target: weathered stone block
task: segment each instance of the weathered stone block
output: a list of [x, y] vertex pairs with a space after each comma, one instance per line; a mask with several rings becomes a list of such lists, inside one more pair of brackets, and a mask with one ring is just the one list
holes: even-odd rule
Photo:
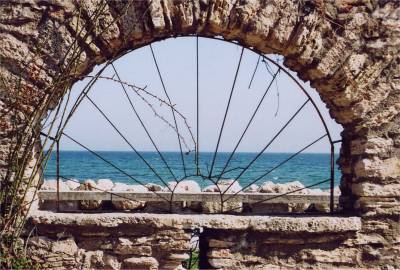
[[154, 258], [150, 257], [133, 257], [124, 260], [122, 266], [123, 269], [140, 269], [153, 270], [157, 270], [159, 265], [158, 261]]
[[381, 179], [383, 179], [400, 175], [400, 160], [398, 157], [394, 157], [382, 160], [377, 157], [375, 157], [371, 159], [363, 159], [357, 162], [354, 167], [355, 172], [357, 177], [375, 177]]
[[332, 250], [312, 249], [305, 250], [301, 251], [301, 255], [302, 259], [306, 261], [324, 263], [339, 264], [356, 265], [358, 259], [361, 253], [360, 250], [353, 248], [349, 248], [345, 249], [336, 249]]
[[127, 238], [118, 238], [118, 240], [116, 244], [115, 243], [114, 251], [116, 254], [127, 255], [129, 255], [150, 256], [152, 254], [152, 250], [151, 246], [142, 245], [142, 244], [137, 245], [129, 239]]
[[400, 183], [398, 184], [388, 184], [384, 185], [365, 182], [363, 183], [355, 183], [351, 186], [353, 194], [358, 196], [379, 197], [400, 197]]

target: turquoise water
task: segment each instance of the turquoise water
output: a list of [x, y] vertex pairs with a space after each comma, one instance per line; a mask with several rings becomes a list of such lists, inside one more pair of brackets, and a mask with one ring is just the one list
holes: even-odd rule
[[[99, 151], [97, 153], [115, 165], [141, 183], [155, 183], [162, 184], [162, 180], [166, 182], [184, 178], [184, 172], [180, 153], [172, 152], [166, 152], [162, 153], [171, 170], [175, 177], [169, 171], [157, 152], [144, 152], [140, 153], [155, 170], [159, 177], [133, 152]], [[295, 157], [256, 182], [257, 185], [269, 180], [275, 183], [283, 183], [297, 180], [307, 186], [330, 178], [330, 154], [319, 154], [303, 153]], [[60, 175], [67, 178], [71, 178], [80, 180], [108, 178], [113, 181], [134, 184], [139, 183], [89, 152], [79, 151], [60, 151]], [[265, 153], [260, 156], [238, 180], [242, 186], [246, 186], [282, 162], [293, 154], [289, 153]], [[224, 174], [224, 178], [236, 178], [256, 155], [256, 153], [235, 153], [227, 170], [235, 169]], [[209, 179], [193, 176], [196, 172], [195, 154], [184, 155], [187, 179], [197, 180], [202, 187], [212, 184]], [[200, 171], [202, 175], [209, 175], [213, 157], [213, 153], [200, 153]], [[218, 153], [211, 175], [220, 174], [223, 167], [229, 156], [229, 153]], [[54, 179], [57, 171], [54, 152], [45, 170], [45, 179]], [[338, 185], [341, 173], [335, 165], [335, 186]], [[329, 188], [329, 181], [314, 188]], [[336, 154], [335, 159], [339, 158]]]

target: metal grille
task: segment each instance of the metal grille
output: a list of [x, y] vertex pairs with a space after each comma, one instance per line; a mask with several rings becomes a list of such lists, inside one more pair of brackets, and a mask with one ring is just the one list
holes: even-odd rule
[[[240, 56], [235, 67], [235, 71], [224, 110], [224, 115], [218, 131], [218, 139], [209, 164], [205, 165], [201, 157], [202, 144], [200, 125], [200, 111], [207, 108], [202, 107], [202, 102], [200, 98], [201, 86], [201, 76], [199, 67], [201, 60], [199, 45], [202, 39], [207, 37], [194, 36], [195, 43], [194, 50], [196, 62], [196, 115], [195, 132], [193, 132], [189, 122], [173, 103], [163, 76], [165, 71], [161, 70], [156, 52], [152, 45], [148, 45], [151, 54], [151, 58], [162, 87], [165, 97], [158, 97], [145, 87], [141, 88], [123, 81], [114, 62], [123, 55], [106, 63], [95, 76], [87, 76], [90, 80], [68, 112], [66, 108], [70, 101], [70, 92], [64, 96], [57, 109], [53, 118], [49, 117], [43, 124], [47, 131], [40, 134], [46, 139], [53, 141], [50, 151], [55, 143], [56, 165], [56, 178], [58, 182], [63, 179], [71, 179], [63, 175], [60, 169], [60, 139], [65, 138], [74, 143], [135, 183], [146, 187], [146, 183], [140, 177], [128, 172], [98, 152], [85, 145], [76, 138], [66, 133], [65, 128], [73, 115], [83, 100], [88, 100], [93, 107], [115, 131], [153, 174], [156, 179], [165, 186], [166, 190], [162, 192], [153, 191], [149, 190], [155, 200], [167, 203], [169, 207], [169, 211], [173, 212], [173, 204], [180, 200], [176, 194], [176, 189], [181, 181], [194, 178], [198, 181], [205, 181], [215, 186], [217, 190], [210, 200], [214, 200], [217, 194], [221, 213], [238, 211], [241, 206], [226, 209], [224, 205], [239, 198], [247, 200], [251, 205], [262, 205], [305, 189], [326, 183], [330, 183], [330, 210], [333, 214], [335, 202], [334, 193], [335, 176], [334, 171], [335, 155], [335, 144], [341, 141], [333, 141], [326, 123], [320, 111], [311, 97], [299, 82], [275, 60], [252, 49], [241, 47], [238, 43], [214, 38], [216, 42], [223, 41], [232, 43], [241, 48]], [[282, 73], [295, 82], [299, 89], [304, 95], [304, 101], [272, 137], [263, 146], [245, 166], [232, 166], [235, 154], [244, 140], [252, 138], [245, 137], [272, 87], [277, 87], [277, 79]], [[259, 182], [276, 170], [286, 164], [309, 148], [323, 139], [327, 139], [330, 149], [330, 163], [328, 177], [305, 187], [281, 194], [266, 196], [252, 196], [255, 198], [244, 198], [243, 191], [252, 185]], [[251, 89], [257, 70], [264, 69], [270, 76], [263, 93], [246, 124], [228, 157], [221, 169], [217, 168], [216, 164], [229, 114], [232, 109], [232, 100], [239, 73], [246, 49], [259, 54], [248, 88]], [[101, 107], [88, 95], [95, 83], [101, 80], [106, 80], [118, 83], [130, 106], [131, 112], [138, 121], [145, 132], [155, 151], [162, 162], [162, 166], [168, 170], [169, 178], [177, 182], [176, 186], [171, 186], [155, 165], [142, 154]], [[318, 134], [315, 138], [274, 166], [266, 169], [239, 190], [232, 191], [234, 185], [240, 181], [245, 173], [249, 171], [277, 138], [285, 131], [304, 109], [309, 106], [313, 107], [324, 129], [324, 134]], [[131, 90], [153, 111], [155, 116], [165, 123], [168, 127], [174, 131], [179, 147], [180, 169], [173, 169], [151, 133], [149, 126], [145, 122], [130, 95]], [[168, 121], [164, 115], [160, 114], [148, 98], [155, 100], [169, 108], [173, 121]], [[97, 190], [122, 199], [139, 201], [145, 199], [137, 194], [138, 198], [104, 190]], [[221, 189], [221, 184], [228, 176], [235, 174], [225, 186]], [[102, 75], [107, 68], [112, 70], [114, 75], [109, 77]], [[58, 183], [56, 195], [58, 204], [62, 200]], [[183, 127], [189, 136], [182, 135], [182, 126], [178, 125], [178, 121], [183, 121]]]

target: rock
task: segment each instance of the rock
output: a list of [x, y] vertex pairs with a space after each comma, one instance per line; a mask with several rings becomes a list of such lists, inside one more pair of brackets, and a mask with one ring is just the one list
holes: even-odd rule
[[[217, 258], [212, 258], [208, 259], [209, 264], [215, 269], [242, 269], [242, 267], [238, 267], [237, 261], [233, 259]], [[266, 267], [265, 269], [267, 269]]]
[[376, 157], [361, 159], [354, 165], [354, 172], [357, 177], [374, 177], [382, 179], [389, 178], [395, 175], [399, 175], [400, 171], [400, 158], [395, 156], [390, 158], [382, 160], [378, 157]]
[[309, 249], [305, 249], [300, 253], [303, 260], [305, 260], [316, 263], [318, 262], [323, 263], [344, 263], [350, 265], [355, 265], [361, 251], [355, 248], [338, 248], [333, 250]]
[[73, 237], [62, 240], [56, 241], [52, 243], [51, 251], [54, 253], [62, 253], [73, 256], [74, 255], [78, 252], [78, 248]]
[[157, 260], [155, 258], [151, 257], [134, 257], [126, 259], [123, 262], [122, 268], [125, 269], [140, 269], [153, 270], [157, 270], [159, 265]]
[[[57, 190], [57, 180], [45, 180], [41, 187], [41, 190]], [[68, 185], [64, 182], [60, 180], [59, 183], [59, 190], [62, 191], [69, 191], [70, 189]]]
[[392, 216], [398, 218], [400, 210], [400, 204], [398, 198], [392, 197], [359, 197], [354, 203], [354, 208], [361, 212], [363, 216], [374, 216], [378, 215], [387, 216]]
[[[101, 207], [102, 203], [102, 201], [100, 200], [83, 200], [81, 201], [80, 202], [80, 208], [83, 210], [95, 210]], [[95, 182], [92, 180], [87, 180], [79, 187], [79, 191], [80, 190], [97, 191], [97, 187]]]
[[[171, 182], [168, 183], [168, 187], [164, 188], [164, 191], [169, 192], [170, 192], [170, 188], [174, 193], [201, 193], [201, 189], [199, 185], [196, 181], [190, 180], [184, 180], [179, 182], [179, 183], [175, 181]], [[201, 212], [201, 202], [196, 202], [187, 201], [183, 202], [179, 202], [173, 203], [177, 206], [175, 207], [175, 213], [177, 210], [184, 209], [188, 209], [193, 210], [197, 212]]]
[[99, 268], [103, 266], [103, 255], [104, 255], [103, 251], [102, 251], [96, 250], [98, 251], [89, 251], [85, 252], [85, 257], [83, 264], [83, 268], [86, 269], [94, 269]]
[[35, 249], [39, 249], [50, 250], [52, 241], [50, 238], [43, 236], [32, 236], [32, 237], [28, 239], [28, 245], [29, 247], [33, 247]]
[[114, 185], [114, 183], [109, 179], [100, 179], [97, 181], [97, 185], [96, 187], [101, 190], [105, 191], [109, 191], [113, 189]]
[[[178, 193], [200, 193], [201, 191], [201, 189], [199, 185], [196, 181], [190, 180], [183, 180], [178, 183], [174, 181], [175, 182], [170, 182], [168, 183], [168, 187], [175, 192]], [[169, 189], [165, 187], [164, 191], [169, 191]]]
[[106, 253], [103, 257], [103, 262], [106, 269], [117, 270], [119, 270], [121, 266], [121, 263], [119, 262], [117, 257], [107, 254]]
[[95, 182], [96, 181], [94, 181], [90, 179], [86, 180], [85, 180], [83, 184], [80, 185], [79, 190], [91, 190], [96, 191], [96, 186], [97, 186]]
[[65, 239], [54, 239], [46, 237], [38, 236], [32, 236], [28, 241], [27, 249], [26, 251], [28, 255], [30, 260], [34, 263], [40, 264], [42, 269], [60, 269], [61, 265], [65, 269], [76, 269], [81, 268], [81, 261], [83, 261], [82, 255], [81, 251], [76, 244], [74, 238], [70, 237]]
[[[303, 184], [298, 181], [289, 182], [284, 184], [278, 183], [276, 184], [270, 181], [266, 181], [268, 182], [263, 183], [259, 190], [259, 192], [264, 193], [285, 193], [294, 191], [305, 187]], [[308, 189], [304, 189], [297, 192], [290, 194], [306, 194], [308, 193]]]
[[182, 266], [182, 263], [190, 258], [189, 254], [185, 253], [181, 254], [172, 254], [168, 256], [167, 260], [163, 260], [162, 264], [160, 268], [163, 269], [175, 269], [175, 270]]
[[310, 207], [311, 203], [290, 203], [288, 204], [289, 212], [299, 213], [303, 213], [304, 212]]
[[169, 192], [173, 191], [175, 187], [177, 184], [177, 182], [175, 181], [171, 181], [167, 183], [167, 186], [163, 187], [162, 190], [164, 192]]
[[152, 250], [150, 246], [141, 244], [137, 245], [133, 242], [127, 238], [118, 238], [118, 242], [116, 244], [114, 248], [114, 252], [117, 254], [124, 255], [132, 255], [147, 256], [151, 256], [152, 252]]
[[[142, 201], [128, 200], [114, 200], [113, 199], [112, 204], [117, 210], [128, 211], [140, 209], [144, 207], [146, 202]], [[143, 192], [148, 192], [147, 188], [141, 185], [128, 185], [121, 183], [117, 183], [114, 187], [112, 191], [122, 191]]]
[[70, 190], [77, 190], [80, 186], [81, 185], [78, 180], [74, 181], [70, 180], [68, 180], [64, 183], [69, 187]]
[[211, 185], [206, 187], [201, 191], [206, 192], [218, 192], [222, 193], [226, 191], [227, 189], [229, 190], [225, 193], [233, 194], [232, 193], [240, 192], [242, 189], [242, 188], [238, 182], [233, 180], [220, 180], [218, 184], [219, 185]]
[[226, 240], [210, 239], [208, 242], [209, 247], [214, 248], [229, 248], [235, 246], [236, 244], [235, 242]]
[[156, 192], [164, 190], [162, 189], [164, 188], [160, 185], [151, 183], [149, 183], [145, 185], [148, 189], [149, 191]]
[[264, 182], [259, 189], [259, 192], [262, 193], [275, 193], [275, 184], [273, 182], [269, 181], [265, 182]]
[[245, 191], [243, 192], [248, 193], [257, 193], [260, 187], [258, 185], [254, 184], [251, 185], [243, 190]]
[[234, 181], [233, 179], [231, 180], [221, 180], [218, 184], [222, 192], [230, 193], [234, 193], [241, 192], [242, 190], [242, 188], [238, 181]]
[[178, 261], [182, 262], [189, 259], [190, 257], [191, 256], [187, 253], [182, 253], [184, 254], [170, 254], [168, 257], [169, 260]]
[[233, 199], [231, 199], [226, 202], [225, 201], [222, 208], [220, 202], [202, 202], [202, 212], [210, 214], [211, 213], [230, 213], [235, 212], [233, 213], [238, 213], [242, 212], [243, 208], [243, 204], [242, 202], [238, 202]]
[[119, 270], [121, 265], [121, 263], [119, 262], [117, 257], [107, 254], [106, 254], [102, 251], [98, 250], [96, 251], [86, 251], [84, 254], [85, 259], [83, 263], [83, 269], [104, 269]]
[[210, 185], [206, 187], [201, 191], [204, 192], [219, 192], [218, 187], [215, 185]]
[[130, 211], [144, 208], [145, 206], [145, 202], [143, 201], [125, 200], [121, 200], [123, 201], [112, 201], [112, 205], [113, 205], [115, 209], [123, 211]]
[[365, 182], [363, 183], [354, 183], [351, 187], [353, 194], [360, 196], [365, 196], [374, 197], [372, 196], [381, 197], [400, 197], [400, 183], [396, 184], [397, 183], [383, 185]]
[[317, 212], [326, 213], [330, 212], [330, 205], [326, 203], [325, 204], [319, 203], [314, 203], [313, 205], [315, 209]]
[[166, 201], [158, 202], [151, 202], [147, 201], [146, 204], [146, 208], [145, 206], [144, 212], [157, 213], [179, 213], [186, 212], [183, 210], [184, 206], [183, 202], [173, 202], [171, 206], [170, 203]]
[[116, 182], [111, 190], [112, 191], [127, 191], [129, 189], [129, 185], [128, 185], [124, 183]]
[[[243, 203], [235, 201], [234, 197], [223, 204], [223, 207], [221, 207], [221, 202], [202, 202], [202, 207], [203, 213], [207, 213], [236, 212], [234, 213], [242, 212]], [[210, 185], [203, 189], [203, 192], [217, 192], [222, 193], [227, 190], [226, 194], [232, 194], [237, 192], [241, 192], [242, 188], [238, 182], [234, 182], [234, 180], [220, 180], [218, 185]]]

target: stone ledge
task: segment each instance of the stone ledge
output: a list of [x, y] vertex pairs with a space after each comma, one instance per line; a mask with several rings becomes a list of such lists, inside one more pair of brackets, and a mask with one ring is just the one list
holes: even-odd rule
[[156, 228], [166, 228], [189, 229], [203, 227], [201, 228], [232, 230], [250, 230], [264, 232], [323, 233], [353, 232], [361, 230], [361, 219], [357, 217], [323, 216], [245, 216], [223, 215], [206, 215], [202, 214], [196, 215], [168, 214], [132, 213], [96, 213], [92, 214], [72, 213], [58, 213], [38, 210], [31, 213], [29, 218], [32, 223], [36, 225], [86, 226], [98, 226], [106, 228], [114, 228], [123, 225], [144, 225]]

